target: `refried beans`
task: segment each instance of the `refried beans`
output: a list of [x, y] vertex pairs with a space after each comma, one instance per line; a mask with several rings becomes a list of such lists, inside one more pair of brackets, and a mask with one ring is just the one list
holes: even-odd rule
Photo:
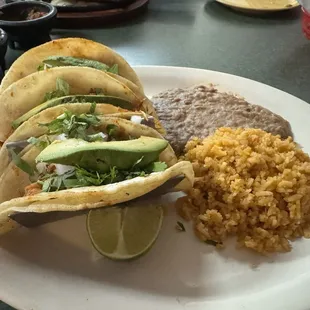
[[170, 143], [178, 155], [182, 153], [185, 145], [187, 141], [194, 137], [204, 138], [214, 133], [217, 128], [224, 127], [228, 127], [235, 128], [239, 127], [246, 128], [256, 128], [261, 129], [274, 135], [279, 135], [283, 138], [293, 136], [289, 122], [278, 115], [260, 106], [251, 104], [246, 101], [242, 98], [228, 93], [220, 92], [213, 86], [198, 85], [200, 86], [183, 89], [178, 88], [165, 91], [160, 93], [152, 98], [153, 103], [159, 118], [167, 132], [166, 138]]

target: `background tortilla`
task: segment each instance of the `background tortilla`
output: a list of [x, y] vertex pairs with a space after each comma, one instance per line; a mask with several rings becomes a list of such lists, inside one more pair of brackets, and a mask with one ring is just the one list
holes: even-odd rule
[[136, 73], [126, 61], [124, 58], [108, 47], [102, 44], [89, 40], [81, 38], [64, 38], [45, 43], [29, 50], [19, 57], [12, 65], [1, 82], [0, 89], [0, 93], [1, 93], [12, 84], [20, 79], [37, 71], [38, 66], [49, 56], [69, 56], [94, 60], [96, 60], [111, 66], [114, 64], [118, 64], [119, 71], [119, 75], [131, 81], [139, 87], [143, 91], [142, 85]]

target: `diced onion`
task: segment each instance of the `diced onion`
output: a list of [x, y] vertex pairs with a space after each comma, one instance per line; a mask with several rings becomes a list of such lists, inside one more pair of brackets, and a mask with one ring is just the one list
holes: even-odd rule
[[61, 134], [55, 137], [55, 140], [67, 140], [68, 139], [64, 133], [62, 134]]
[[55, 171], [57, 175], [61, 175], [69, 171], [71, 171], [75, 169], [73, 166], [58, 164], [54, 164], [55, 166]]
[[132, 120], [130, 121], [137, 124], [141, 124], [141, 123], [143, 119], [141, 116], [137, 115], [133, 115], [130, 120]]
[[43, 162], [40, 162], [36, 164], [36, 168], [39, 173], [39, 174], [43, 174], [46, 173], [48, 164]]

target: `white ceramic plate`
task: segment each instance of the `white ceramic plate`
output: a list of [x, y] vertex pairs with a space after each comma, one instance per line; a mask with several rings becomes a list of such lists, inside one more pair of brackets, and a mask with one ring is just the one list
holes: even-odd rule
[[[235, 250], [233, 245], [220, 252], [213, 247], [199, 242], [194, 236], [189, 224], [185, 233], [176, 232], [175, 227], [177, 218], [172, 207], [165, 220], [164, 225], [158, 241], [150, 252], [139, 260], [128, 263], [113, 262], [99, 256], [92, 248], [85, 229], [85, 216], [51, 224], [32, 230], [22, 229], [2, 238], [0, 242], [0, 299], [20, 309], [31, 310], [66, 310], [105, 309], [122, 310], [126, 309], [143, 310], [179, 310], [184, 309], [207, 310], [305, 310], [310, 308], [310, 241], [302, 240], [295, 242], [293, 252], [270, 258], [263, 258], [251, 252]], [[152, 95], [167, 88], [191, 86], [199, 83], [216, 83], [221, 90], [232, 91], [243, 96], [252, 103], [260, 104], [281, 115], [290, 121], [297, 141], [303, 145], [306, 151], [310, 152], [309, 134], [310, 130], [310, 105], [286, 93], [263, 84], [239, 77], [221, 73], [196, 69], [146, 66], [135, 68], [145, 87], [147, 95]]]
[[278, 11], [287, 10], [295, 8], [299, 6], [299, 4], [297, 0], [215, 0], [227, 6], [231, 7], [235, 9], [244, 10], [256, 11], [265, 12], [271, 12]]

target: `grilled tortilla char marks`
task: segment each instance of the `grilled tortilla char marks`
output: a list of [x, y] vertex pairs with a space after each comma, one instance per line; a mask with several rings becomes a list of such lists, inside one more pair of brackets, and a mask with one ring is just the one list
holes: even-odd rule
[[200, 85], [195, 87], [184, 89], [177, 88], [162, 92], [152, 98], [153, 103], [159, 118], [167, 132], [166, 137], [178, 155], [182, 152], [187, 141], [194, 137], [198, 137], [202, 138], [214, 133], [217, 128], [222, 127], [230, 127], [259, 128], [275, 135], [279, 135], [283, 138], [293, 136], [289, 122], [278, 115], [260, 106], [251, 104], [241, 98], [231, 94], [219, 92], [216, 88], [210, 85], [208, 86]]

